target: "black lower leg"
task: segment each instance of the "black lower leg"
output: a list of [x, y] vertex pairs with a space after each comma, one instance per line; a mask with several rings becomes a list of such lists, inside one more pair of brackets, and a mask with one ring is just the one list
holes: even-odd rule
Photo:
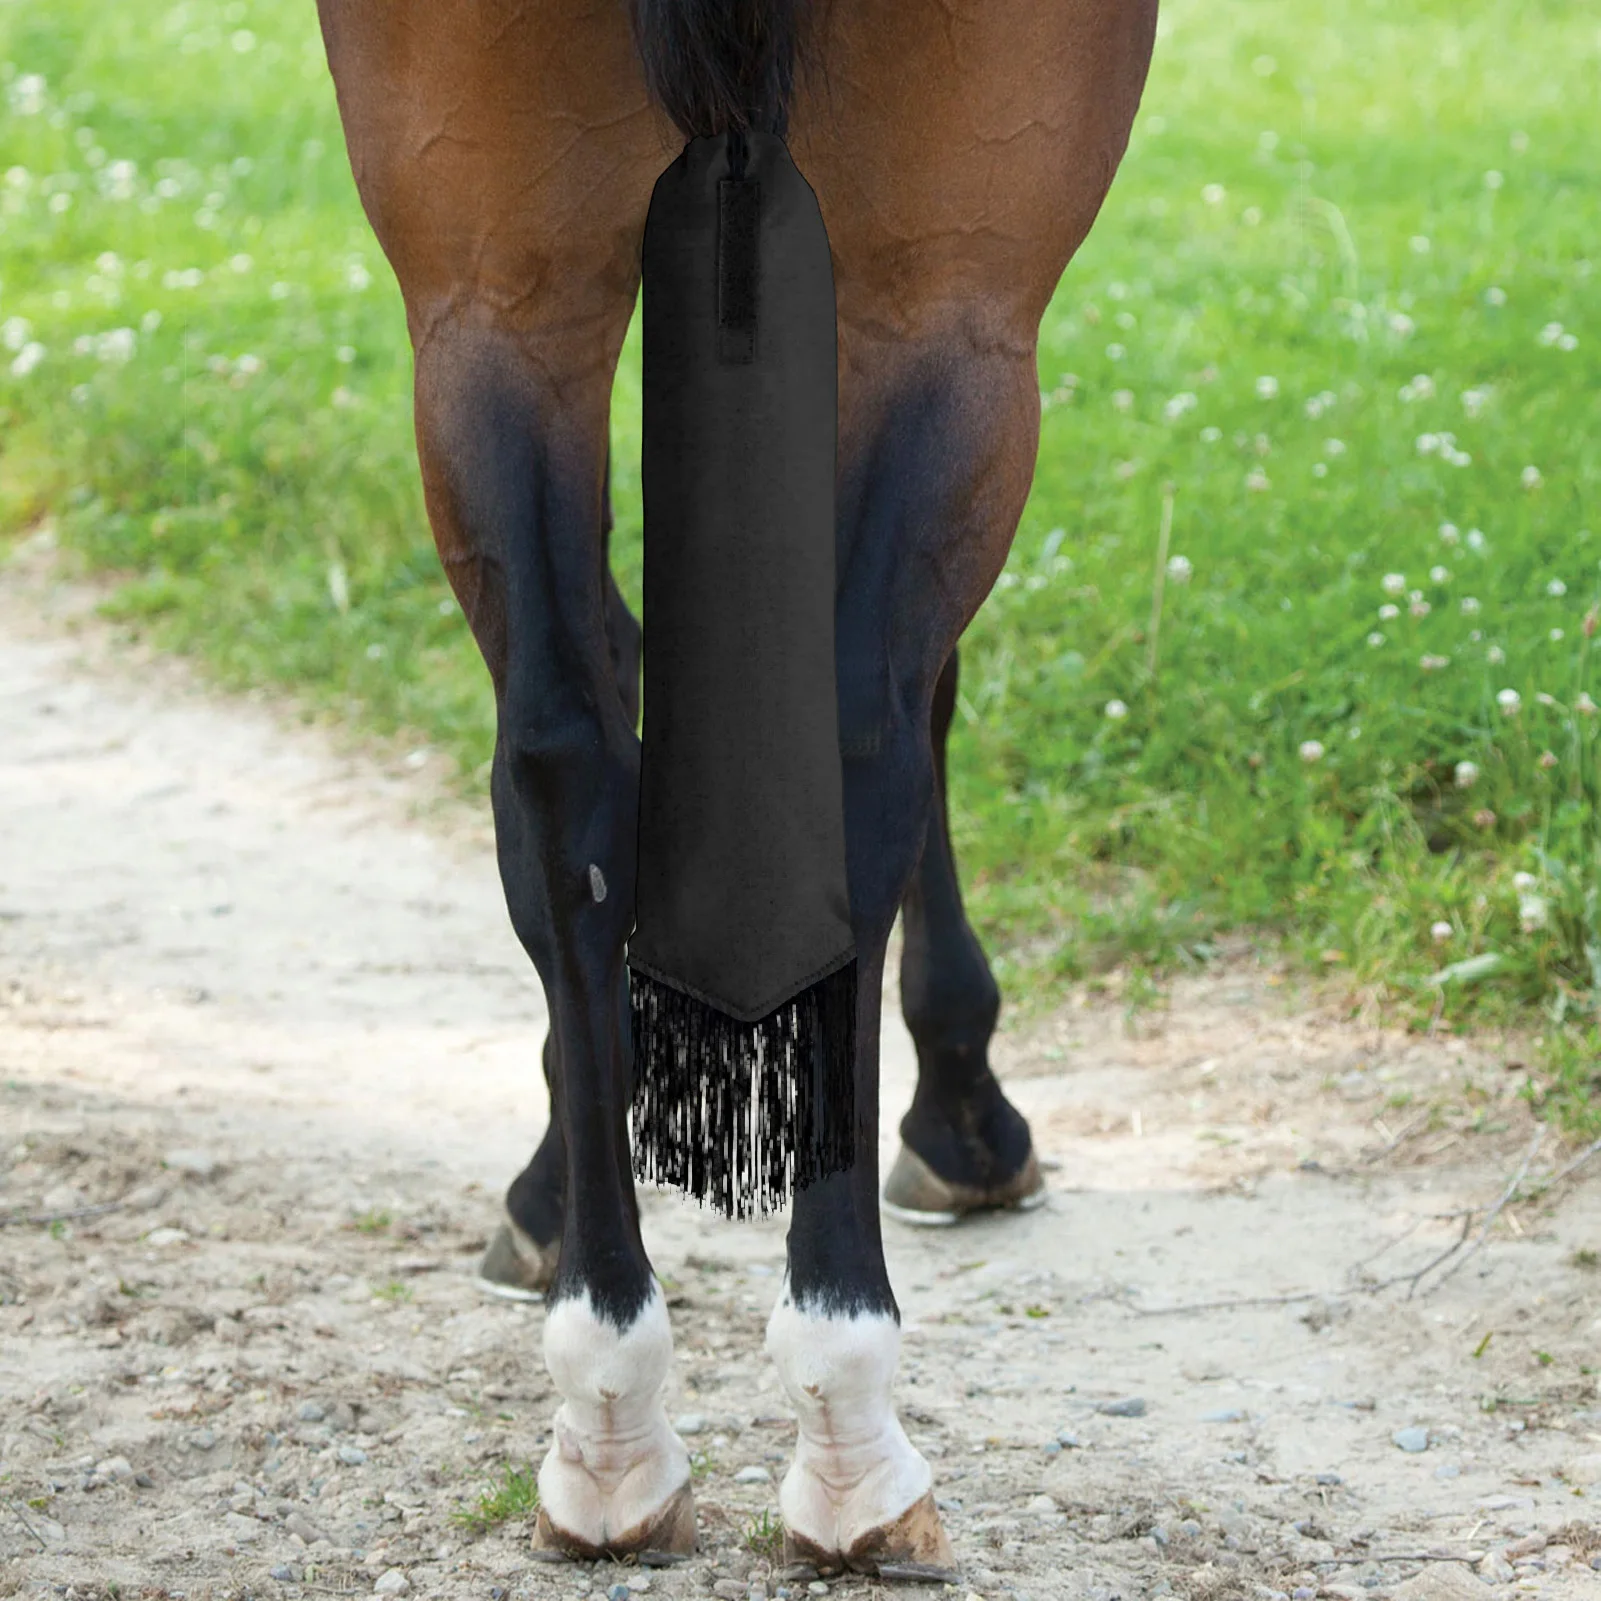
[[937, 682], [930, 716], [937, 792], [922, 857], [903, 903], [902, 1009], [918, 1053], [918, 1082], [913, 1102], [900, 1127], [904, 1143], [944, 1182], [987, 1193], [1015, 1177], [1027, 1163], [1032, 1147], [1027, 1123], [1005, 1097], [988, 1064], [988, 1046], [999, 1015], [1001, 994], [963, 907], [949, 831], [945, 748], [956, 702], [959, 657], [953, 650]]

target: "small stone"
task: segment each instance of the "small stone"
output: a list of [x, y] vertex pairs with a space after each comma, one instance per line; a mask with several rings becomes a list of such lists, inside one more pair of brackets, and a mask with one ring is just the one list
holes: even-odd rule
[[700, 1414], [690, 1413], [681, 1416], [675, 1420], [673, 1426], [677, 1433], [683, 1436], [692, 1436], [705, 1432], [708, 1426], [706, 1418]]
[[411, 1588], [409, 1580], [404, 1572], [397, 1568], [390, 1568], [379, 1577], [374, 1586], [374, 1594], [389, 1595], [402, 1595], [408, 1593]]
[[828, 1592], [828, 1585], [821, 1580], [811, 1581], [808, 1585], [808, 1593], [814, 1595], [826, 1595]]
[[155, 1487], [155, 1480], [148, 1472], [140, 1471], [135, 1474], [133, 1483], [140, 1488], [149, 1489]]
[[1247, 1414], [1244, 1410], [1236, 1408], [1225, 1408], [1203, 1414], [1201, 1421], [1209, 1423], [1219, 1423], [1226, 1424], [1246, 1421]]
[[252, 1516], [231, 1511], [223, 1516], [223, 1530], [230, 1543], [244, 1543], [260, 1539], [264, 1526]]
[[1064, 1429], [1056, 1435], [1056, 1442], [1064, 1449], [1076, 1449], [1080, 1447], [1079, 1437], [1074, 1432]]
[[626, 1582], [626, 1589], [631, 1595], [649, 1591], [651, 1587], [651, 1579], [648, 1574], [638, 1573], [629, 1576]]
[[1425, 1426], [1413, 1425], [1395, 1431], [1392, 1435], [1392, 1443], [1403, 1452], [1415, 1454], [1425, 1452], [1429, 1445], [1429, 1431]]
[[1029, 1498], [1024, 1509], [1031, 1512], [1053, 1512], [1057, 1510], [1056, 1503], [1050, 1495], [1042, 1493]]
[[747, 1484], [768, 1483], [771, 1479], [770, 1471], [766, 1467], [759, 1465], [749, 1465], [739, 1470], [734, 1476], [734, 1482]]
[[348, 1466], [357, 1466], [365, 1464], [368, 1460], [367, 1453], [358, 1447], [346, 1445], [338, 1448], [337, 1455], [340, 1462]]
[[312, 1423], [321, 1422], [326, 1416], [326, 1411], [323, 1405], [315, 1399], [309, 1399], [301, 1403], [297, 1411], [297, 1418], [301, 1421]]
[[1455, 1463], [1441, 1463], [1434, 1471], [1434, 1476], [1437, 1480], [1446, 1481], [1460, 1477], [1462, 1467]]
[[127, 1482], [133, 1480], [135, 1476], [133, 1467], [124, 1456], [112, 1456], [96, 1464], [94, 1471], [103, 1479], [119, 1482]]
[[1292, 1601], [1316, 1601], [1316, 1591], [1313, 1587], [1303, 1585], [1295, 1588], [1292, 1593]]
[[628, 1601], [629, 1590], [626, 1584], [618, 1582], [612, 1585], [607, 1592], [608, 1601]]
[[198, 1451], [207, 1452], [213, 1449], [217, 1442], [217, 1436], [214, 1430], [207, 1428], [202, 1428], [192, 1432], [188, 1437], [188, 1442], [191, 1448]]
[[218, 1164], [212, 1153], [196, 1148], [178, 1148], [167, 1152], [163, 1158], [163, 1164], [167, 1169], [202, 1179], [210, 1179], [217, 1170]]
[[269, 1577], [282, 1582], [288, 1582], [299, 1583], [301, 1576], [300, 1570], [292, 1564], [285, 1563], [276, 1565], [269, 1570]]
[[1146, 1403], [1144, 1399], [1136, 1396], [1100, 1403], [1096, 1409], [1100, 1414], [1116, 1417], [1143, 1417], [1146, 1412]]
[[1601, 1483], [1601, 1453], [1588, 1453], [1571, 1460], [1563, 1470], [1563, 1475], [1569, 1484], [1581, 1486], [1589, 1486]]
[[1324, 1486], [1337, 1486], [1343, 1483], [1342, 1476], [1334, 1471], [1317, 1472], [1314, 1477], [1317, 1484]]
[[1483, 1581], [1488, 1584], [1498, 1585], [1511, 1583], [1516, 1576], [1513, 1566], [1500, 1551], [1491, 1551], [1479, 1562], [1476, 1570]]
[[712, 1594], [720, 1601], [745, 1601], [746, 1587], [742, 1582], [731, 1579], [719, 1579], [713, 1583]]
[[187, 1232], [181, 1228], [170, 1226], [163, 1226], [150, 1231], [145, 1237], [145, 1244], [159, 1248], [184, 1243], [189, 1239]]

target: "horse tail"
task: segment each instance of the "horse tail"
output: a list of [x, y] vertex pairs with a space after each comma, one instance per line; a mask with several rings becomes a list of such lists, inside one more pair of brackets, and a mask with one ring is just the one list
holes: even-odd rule
[[808, 8], [807, 0], [630, 0], [634, 37], [651, 95], [687, 138], [697, 138], [753, 129], [785, 135]]

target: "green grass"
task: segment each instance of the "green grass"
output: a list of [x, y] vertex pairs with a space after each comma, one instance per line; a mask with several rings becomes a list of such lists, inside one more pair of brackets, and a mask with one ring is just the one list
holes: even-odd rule
[[519, 1467], [507, 1464], [498, 1479], [483, 1487], [475, 1505], [459, 1509], [452, 1513], [452, 1522], [480, 1535], [509, 1520], [530, 1518], [538, 1511], [539, 1499], [535, 1469], [530, 1465]]
[[[1254, 0], [1172, 0], [1129, 156], [1099, 224], [1060, 288], [1043, 329], [1039, 377], [1046, 400], [1039, 471], [1009, 567], [968, 637], [952, 754], [955, 826], [975, 916], [1015, 994], [1117, 962], [1148, 973], [1207, 959], [1221, 930], [1265, 928], [1314, 966], [1336, 969], [1450, 1025], [1520, 1016], [1546, 1031], [1555, 1104], [1580, 1123], [1595, 1113], [1587, 1067], [1601, 965], [1601, 811], [1593, 640], [1601, 580], [1601, 374], [1593, 260], [1598, 219], [1586, 107], [1601, 58], [1601, 28], [1578, 0], [1395, 7], [1334, 0], [1310, 13]], [[492, 731], [488, 688], [427, 541], [409, 425], [409, 361], [398, 294], [356, 205], [310, 8], [61, 0], [0, 15], [0, 527], [50, 526], [80, 559], [128, 578], [108, 609], [234, 684], [285, 683], [327, 711], [438, 747], [480, 786]], [[615, 415], [618, 566], [636, 599], [639, 563], [637, 342], [629, 340]]]

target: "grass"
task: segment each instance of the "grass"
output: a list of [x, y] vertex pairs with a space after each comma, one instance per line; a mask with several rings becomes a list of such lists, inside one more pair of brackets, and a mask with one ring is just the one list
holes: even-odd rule
[[502, 1468], [500, 1478], [484, 1486], [474, 1506], [461, 1508], [452, 1513], [452, 1522], [474, 1533], [481, 1534], [508, 1521], [529, 1519], [538, 1511], [539, 1499], [535, 1470], [531, 1465], [517, 1466], [508, 1464]]
[[[1208, 959], [1225, 929], [1265, 929], [1313, 968], [1335, 969], [1445, 1027], [1516, 1018], [1542, 1030], [1547, 1103], [1577, 1126], [1597, 1126], [1594, 1029], [1601, 968], [1601, 804], [1594, 635], [1601, 590], [1601, 466], [1593, 160], [1581, 106], [1601, 60], [1601, 29], [1578, 0], [1395, 7], [1335, 0], [1309, 14], [1255, 0], [1171, 0], [1130, 153], [1101, 220], [1051, 305], [1041, 337], [1042, 443], [1036, 484], [1007, 571], [968, 636], [952, 757], [955, 828], [974, 915], [1012, 992], [1048, 996], [1060, 980], [1116, 964], [1146, 976]], [[107, 609], [232, 684], [283, 683], [323, 710], [427, 745], [482, 787], [492, 730], [488, 686], [427, 540], [409, 424], [409, 361], [398, 294], [357, 207], [311, 12], [256, 3], [60, 4], [0, 10], [0, 527], [50, 530], [80, 560], [125, 578]], [[619, 576], [637, 600], [639, 564], [637, 329], [619, 377], [614, 423]]]

